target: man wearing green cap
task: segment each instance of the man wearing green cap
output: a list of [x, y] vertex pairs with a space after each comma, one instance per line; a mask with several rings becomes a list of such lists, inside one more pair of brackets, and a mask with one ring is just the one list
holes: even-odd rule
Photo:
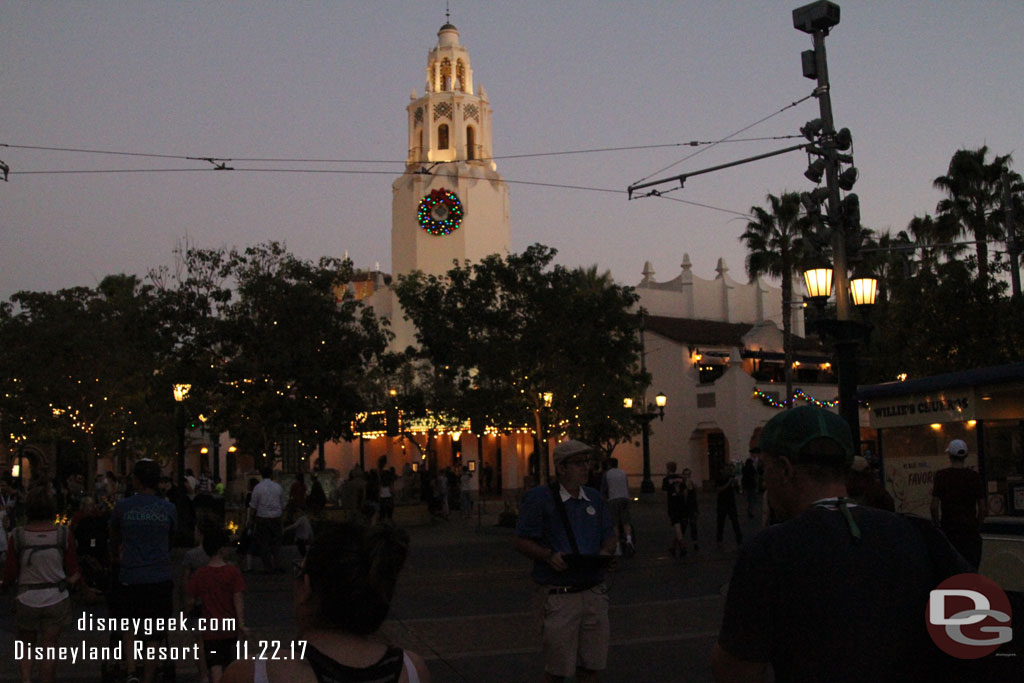
[[855, 451], [847, 422], [830, 412], [810, 405], [779, 413], [763, 427], [760, 443], [768, 501], [781, 523], [766, 528], [741, 548], [728, 591], [721, 631], [711, 659], [716, 681], [761, 681], [770, 662], [777, 681], [898, 681], [929, 680], [943, 656], [928, 637], [924, 615], [931, 589], [948, 576], [969, 571], [968, 565], [926, 519], [920, 524], [890, 512], [856, 505], [848, 501], [845, 480]]

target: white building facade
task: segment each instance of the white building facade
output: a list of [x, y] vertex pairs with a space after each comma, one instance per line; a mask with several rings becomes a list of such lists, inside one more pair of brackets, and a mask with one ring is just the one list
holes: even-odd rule
[[[650, 263], [645, 263], [642, 281], [636, 286], [645, 315], [645, 349], [647, 370], [653, 376], [647, 399], [662, 391], [668, 400], [664, 419], [651, 421], [650, 448], [652, 477], [659, 481], [669, 460], [692, 470], [695, 481], [709, 482], [724, 465], [743, 461], [759, 437], [761, 427], [780, 410], [785, 393], [781, 290], [758, 280], [746, 284], [729, 277], [727, 265], [720, 258], [713, 278], [705, 279], [693, 274], [689, 256], [684, 255], [678, 275], [666, 281], [656, 281]], [[789, 306], [795, 350], [793, 384], [800, 401], [835, 402], [837, 391], [829, 357], [817, 343], [804, 339], [803, 305]], [[639, 485], [642, 469], [640, 438], [617, 447], [615, 454], [635, 485]]]

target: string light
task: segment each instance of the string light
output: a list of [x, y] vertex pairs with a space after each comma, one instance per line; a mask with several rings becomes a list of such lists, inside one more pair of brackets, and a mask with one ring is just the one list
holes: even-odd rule
[[[839, 404], [839, 400], [821, 400], [807, 394], [801, 389], [794, 389], [794, 400], [799, 399], [803, 400], [817, 407], [826, 408], [834, 408]], [[755, 388], [753, 396], [762, 400], [768, 406], [781, 409], [786, 407], [786, 402], [777, 400], [770, 395], [764, 392], [759, 389]]]

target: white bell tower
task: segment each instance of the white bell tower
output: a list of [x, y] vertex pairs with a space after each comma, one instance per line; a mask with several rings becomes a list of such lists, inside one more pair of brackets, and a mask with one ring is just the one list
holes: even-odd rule
[[476, 262], [491, 254], [507, 255], [509, 245], [509, 193], [492, 159], [492, 111], [484, 88], [475, 88], [468, 51], [459, 42], [459, 32], [453, 24], [445, 23], [439, 31], [437, 45], [428, 53], [425, 93], [419, 98], [413, 90], [408, 108], [408, 153], [405, 173], [393, 182], [392, 227], [392, 272], [397, 277], [418, 270], [439, 276], [451, 269], [454, 261]]

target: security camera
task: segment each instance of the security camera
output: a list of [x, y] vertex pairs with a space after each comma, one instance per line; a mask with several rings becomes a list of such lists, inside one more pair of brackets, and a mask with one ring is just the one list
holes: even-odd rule
[[840, 23], [840, 7], [834, 3], [827, 0], [818, 0], [818, 1], [798, 8], [792, 11], [794, 28], [807, 33], [812, 34], [819, 30], [827, 33], [830, 28]]

